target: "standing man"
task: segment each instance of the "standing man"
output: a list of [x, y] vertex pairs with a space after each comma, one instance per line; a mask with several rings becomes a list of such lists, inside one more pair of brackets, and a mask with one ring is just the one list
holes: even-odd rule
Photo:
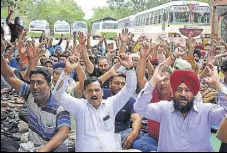
[[14, 23], [13, 25], [10, 21], [12, 17], [12, 15], [14, 11], [12, 10], [10, 10], [10, 12], [6, 19], [6, 22], [9, 27], [9, 28], [11, 32], [11, 38], [10, 42], [15, 42], [15, 40], [19, 38], [22, 33], [22, 32], [24, 29], [24, 27], [20, 25], [20, 19], [19, 17], [15, 17], [14, 22]]
[[[56, 85], [57, 90], [55, 94], [55, 99], [57, 99], [57, 103], [61, 105], [73, 115], [76, 122], [76, 134], [76, 151], [85, 152], [89, 151], [98, 152], [105, 152], [103, 151], [111, 152], [116, 150], [115, 145], [115, 138], [114, 134], [115, 128], [115, 118], [117, 114], [123, 107], [132, 96], [136, 89], [137, 84], [136, 79], [136, 74], [133, 65], [132, 59], [127, 56], [126, 54], [122, 54], [119, 58], [121, 64], [126, 67], [127, 71], [126, 78], [126, 85], [122, 89], [122, 90], [115, 95], [105, 100], [102, 99], [103, 96], [102, 85], [101, 81], [94, 77], [85, 80], [84, 85], [85, 89], [84, 94], [87, 99], [79, 99], [72, 97], [65, 93], [65, 90], [67, 86], [72, 70], [76, 68], [79, 64], [79, 59], [75, 57], [70, 57], [66, 64], [65, 70], [60, 77]], [[59, 83], [63, 84], [60, 89]]]

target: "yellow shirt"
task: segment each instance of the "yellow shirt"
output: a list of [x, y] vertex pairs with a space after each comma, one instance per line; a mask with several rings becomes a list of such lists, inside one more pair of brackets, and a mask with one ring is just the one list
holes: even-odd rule
[[221, 72], [220, 71], [218, 75], [220, 78], [224, 78], [224, 74]]
[[137, 52], [139, 52], [139, 50], [141, 47], [142, 46], [138, 43], [135, 47], [133, 51], [136, 53]]

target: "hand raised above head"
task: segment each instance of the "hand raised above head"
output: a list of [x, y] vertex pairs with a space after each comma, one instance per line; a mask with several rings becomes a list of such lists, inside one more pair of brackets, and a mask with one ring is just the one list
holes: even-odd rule
[[71, 74], [72, 70], [76, 69], [79, 65], [80, 65], [79, 60], [80, 62], [79, 57], [73, 55], [69, 57], [65, 64], [65, 73], [70, 74]]
[[119, 57], [118, 58], [118, 59], [122, 66], [124, 66], [126, 68], [131, 68], [133, 66], [133, 62], [131, 57], [130, 57], [126, 54], [125, 53], [121, 53]]

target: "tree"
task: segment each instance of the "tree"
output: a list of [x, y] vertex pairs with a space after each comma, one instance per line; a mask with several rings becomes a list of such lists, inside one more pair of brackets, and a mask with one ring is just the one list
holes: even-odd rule
[[26, 17], [30, 20], [40, 19], [49, 21], [51, 28], [53, 28], [54, 22], [56, 22], [58, 20], [65, 20], [69, 22], [71, 25], [74, 21], [79, 20], [83, 20], [83, 19], [85, 15], [81, 8], [72, 0], [41, 0], [37, 1], [31, 0], [24, 0], [19, 2], [20, 7], [21, 8], [19, 9], [23, 11], [19, 11], [20, 16], [28, 16]]

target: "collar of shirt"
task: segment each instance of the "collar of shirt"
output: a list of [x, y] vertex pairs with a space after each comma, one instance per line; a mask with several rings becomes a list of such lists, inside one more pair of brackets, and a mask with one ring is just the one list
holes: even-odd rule
[[[199, 112], [198, 106], [196, 102], [194, 100], [193, 109], [194, 111]], [[171, 111], [172, 113], [175, 112], [174, 106], [174, 102], [172, 101]]]

